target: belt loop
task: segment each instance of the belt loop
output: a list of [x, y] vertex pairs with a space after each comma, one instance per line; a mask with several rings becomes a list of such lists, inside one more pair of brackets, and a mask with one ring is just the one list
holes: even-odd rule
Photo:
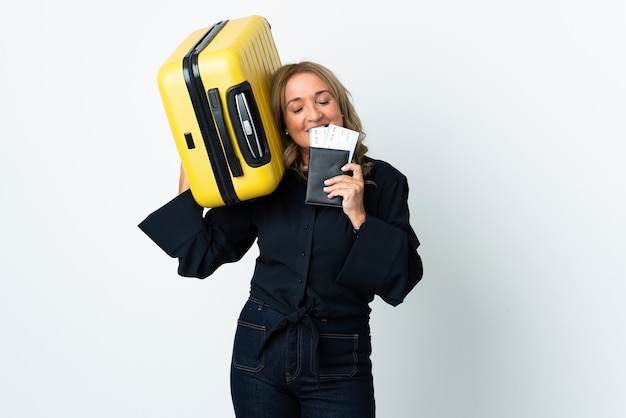
[[257, 308], [258, 311], [262, 311], [265, 305], [265, 302], [252, 296], [250, 296], [248, 300], [250, 301], [248, 302], [252, 302], [258, 305]]

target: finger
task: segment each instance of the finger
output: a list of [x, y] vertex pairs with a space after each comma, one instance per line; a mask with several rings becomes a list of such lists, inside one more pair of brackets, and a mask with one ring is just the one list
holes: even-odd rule
[[345, 174], [330, 178], [324, 181], [325, 186], [330, 187], [345, 187], [350, 184], [358, 184], [360, 179], [355, 179], [351, 176]]
[[[357, 164], [353, 163], [349, 163], [341, 167], [341, 170], [346, 174], [340, 175], [327, 179], [324, 183], [328, 186], [336, 184], [341, 182], [348, 181], [354, 179], [358, 181], [362, 181], [363, 179], [361, 166]], [[350, 175], [347, 174], [350, 170], [353, 173]]]
[[356, 178], [357, 179], [362, 179], [362, 169], [360, 165], [355, 163], [348, 163], [341, 168], [341, 170], [345, 172], [352, 171], [352, 177]]
[[324, 192], [329, 193], [329, 197], [331, 198], [335, 196], [341, 196], [345, 198], [350, 198], [354, 196], [358, 195], [362, 188], [361, 184], [357, 181], [348, 176], [341, 176], [346, 178], [345, 180], [331, 185], [327, 185], [323, 190]]

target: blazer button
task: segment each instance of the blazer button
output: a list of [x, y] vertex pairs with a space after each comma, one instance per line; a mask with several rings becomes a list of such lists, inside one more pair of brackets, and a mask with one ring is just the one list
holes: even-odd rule
[[304, 252], [301, 252], [301, 256], [304, 257], [306, 256], [306, 252], [302, 251]]

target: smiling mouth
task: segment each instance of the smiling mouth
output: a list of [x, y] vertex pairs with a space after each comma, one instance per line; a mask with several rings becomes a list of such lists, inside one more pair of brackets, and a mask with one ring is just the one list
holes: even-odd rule
[[330, 125], [319, 125], [317, 126], [312, 127], [307, 131], [309, 134], [312, 129], [322, 128], [326, 128]]

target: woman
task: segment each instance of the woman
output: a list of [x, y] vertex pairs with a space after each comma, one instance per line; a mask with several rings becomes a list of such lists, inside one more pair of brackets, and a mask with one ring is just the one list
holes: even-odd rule
[[[370, 358], [369, 305], [376, 294], [394, 306], [400, 303], [422, 277], [422, 262], [416, 251], [419, 243], [409, 223], [408, 186], [405, 176], [388, 164], [368, 157], [360, 120], [354, 109], [348, 92], [332, 72], [317, 63], [303, 62], [282, 66], [272, 78], [272, 107], [286, 147], [284, 159], [288, 171], [273, 194], [255, 200], [209, 210], [203, 218], [203, 209], [194, 201], [182, 169], [179, 196], [149, 216], [139, 227], [171, 256], [179, 258], [179, 275], [206, 278], [222, 264], [239, 260], [257, 239], [259, 253], [251, 283], [250, 298], [242, 309], [235, 336], [231, 370], [231, 391], [237, 417], [342, 417], [371, 417], [375, 415], [374, 392]], [[361, 134], [352, 160], [341, 169], [347, 174], [327, 179], [324, 189], [329, 197], [342, 196], [342, 208], [304, 204], [309, 153], [309, 129], [331, 124], [346, 127]]]

